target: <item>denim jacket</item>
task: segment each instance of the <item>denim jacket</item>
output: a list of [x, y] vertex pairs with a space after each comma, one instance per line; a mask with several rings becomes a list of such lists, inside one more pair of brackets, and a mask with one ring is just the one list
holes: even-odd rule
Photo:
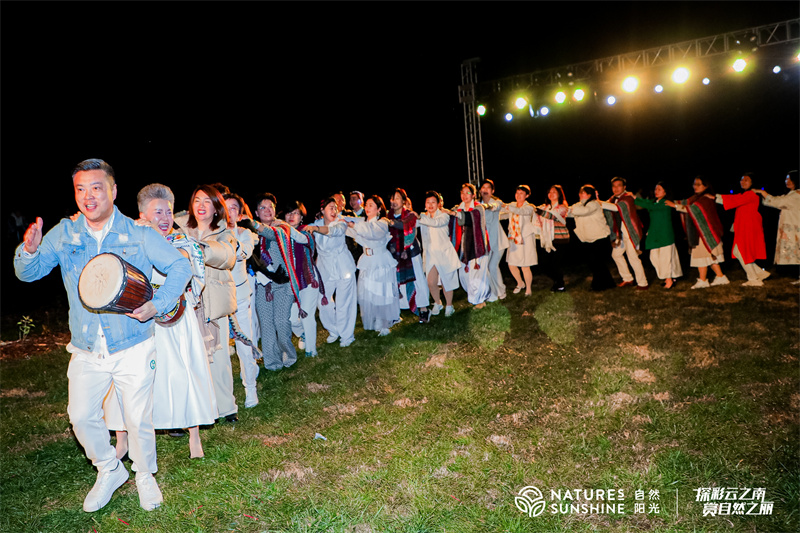
[[[21, 281], [29, 282], [41, 279], [59, 264], [69, 303], [69, 321], [72, 344], [85, 351], [92, 351], [97, 340], [98, 323], [102, 326], [109, 353], [114, 353], [142, 342], [154, 334], [154, 323], [151, 319], [144, 323], [120, 313], [91, 311], [82, 305], [78, 292], [78, 282], [83, 269], [90, 260], [98, 254], [97, 240], [89, 233], [84, 216], [80, 215], [77, 220], [63, 219], [44, 236], [38, 250], [30, 256], [23, 252], [24, 242], [16, 249], [14, 261], [16, 275]], [[168, 276], [165, 282], [151, 299], [159, 315], [171, 311], [192, 276], [189, 262], [153, 228], [146, 226], [139, 226], [131, 219], [121, 214], [115, 205], [112, 226], [102, 242], [99, 253], [115, 253], [140, 270], [150, 279], [153, 266]]]

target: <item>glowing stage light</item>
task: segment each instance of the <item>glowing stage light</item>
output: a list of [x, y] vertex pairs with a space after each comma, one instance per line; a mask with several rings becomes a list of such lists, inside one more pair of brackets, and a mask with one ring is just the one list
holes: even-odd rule
[[505, 116], [505, 119], [510, 122], [513, 118], [513, 115], [511, 113], [507, 113]]
[[515, 105], [516, 105], [518, 109], [522, 109], [528, 104], [525, 98], [520, 97], [516, 99]]
[[555, 97], [555, 101], [560, 104], [562, 104], [566, 99], [566, 94], [562, 91], [560, 91], [556, 93]]
[[622, 84], [622, 89], [626, 92], [631, 93], [635, 91], [638, 87], [639, 81], [636, 77], [630, 76], [625, 79]]
[[672, 79], [675, 83], [681, 84], [686, 82], [689, 77], [689, 70], [683, 67], [679, 67], [673, 72]]
[[535, 117], [535, 112], [533, 107], [529, 103], [529, 113], [531, 117]]
[[574, 93], [573, 95], [573, 99], [577, 101], [582, 101], [585, 96], [585, 92], [581, 89], [577, 89]]
[[705, 85], [709, 85], [710, 81], [711, 80], [707, 77], [703, 79], [702, 82]]
[[774, 73], [777, 74], [781, 72], [781, 67], [777, 65], [772, 69], [773, 74]]
[[737, 72], [742, 72], [745, 68], [747, 66], [747, 62], [743, 59], [740, 58], [735, 61], [734, 62], [732, 68]]
[[657, 93], [661, 93], [663, 90], [663, 86], [659, 84], [654, 87], [654, 91]]
[[477, 108], [477, 112], [480, 116], [484, 116], [486, 112], [486, 110], [485, 106], [481, 105], [480, 104]]
[[545, 106], [543, 106], [540, 110], [540, 115], [543, 116], [547, 116], [549, 113], [549, 108], [548, 108]]
[[608, 96], [606, 101], [609, 106], [613, 106], [616, 102], [616, 98], [612, 95], [610, 96]]

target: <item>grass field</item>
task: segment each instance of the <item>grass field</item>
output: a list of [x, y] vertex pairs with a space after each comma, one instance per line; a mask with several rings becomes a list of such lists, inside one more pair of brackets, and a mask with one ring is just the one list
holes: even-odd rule
[[[242, 531], [333, 532], [711, 531], [797, 531], [800, 527], [800, 477], [798, 426], [800, 409], [798, 288], [785, 278], [767, 280], [765, 289], [742, 288], [743, 272], [733, 268], [731, 285], [693, 292], [685, 278], [673, 291], [617, 289], [599, 294], [588, 292], [588, 280], [572, 276], [566, 293], [552, 294], [541, 277], [532, 297], [514, 294], [479, 311], [470, 308], [461, 294], [454, 317], [435, 316], [429, 325], [417, 325], [408, 314], [386, 339], [357, 328], [356, 343], [347, 348], [324, 344], [325, 331], [319, 331], [320, 355], [278, 372], [261, 371], [258, 383], [261, 405], [243, 410], [244, 391], [236, 378], [240, 422], [202, 430], [206, 459], [189, 460], [188, 439], [158, 435], [159, 483], [166, 499], [161, 510], [141, 511], [132, 477], [100, 512], [85, 514], [80, 506], [96, 475], [73, 436], [66, 416], [68, 355], [62, 347], [29, 357], [3, 357], [1, 410], [2, 488], [0, 527], [4, 532]], [[616, 489], [613, 513], [583, 513], [567, 504], [599, 502], [555, 500], [553, 494]], [[540, 489], [547, 506], [541, 516], [529, 516], [516, 507], [515, 498], [526, 485]], [[715, 491], [709, 502], [723, 514], [703, 516], [711, 506], [695, 500], [704, 488]], [[734, 514], [761, 511], [760, 501], [773, 502], [770, 515]], [[3, 339], [17, 338], [7, 326]], [[754, 490], [765, 489], [753, 504]]]

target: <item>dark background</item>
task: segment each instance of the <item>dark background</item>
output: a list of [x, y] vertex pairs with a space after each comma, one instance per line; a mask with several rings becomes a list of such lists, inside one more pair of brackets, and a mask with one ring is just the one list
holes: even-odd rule
[[[395, 186], [405, 187], [417, 208], [422, 208], [424, 190], [434, 187], [444, 194], [446, 206], [457, 204], [459, 185], [468, 180], [463, 110], [458, 101], [461, 62], [479, 56], [478, 79], [484, 81], [800, 17], [798, 2], [756, 2], [272, 3], [238, 2], [32, 3], [0, 2], [0, 209], [4, 225], [0, 264], [2, 313], [20, 314], [64, 293], [56, 274], [34, 284], [22, 284], [13, 276], [12, 257], [18, 239], [5, 231], [10, 212], [18, 209], [30, 220], [41, 215], [47, 229], [76, 210], [70, 177], [73, 165], [91, 156], [105, 159], [117, 170], [118, 206], [127, 215], [136, 217], [135, 195], [141, 187], [156, 180], [173, 187], [177, 210], [184, 209], [196, 184], [220, 181], [248, 200], [263, 190], [275, 193], [280, 204], [295, 197], [313, 208], [327, 193], [356, 189], [386, 197]], [[787, 57], [786, 45], [760, 49], [746, 76], [713, 76], [711, 85], [654, 96], [645, 89], [612, 108], [593, 103], [542, 119], [503, 121], [499, 102], [482, 121], [486, 176], [496, 180], [499, 196], [509, 201], [517, 183], [530, 184], [534, 203], [543, 203], [549, 184], [563, 183], [570, 202], [577, 201], [577, 187], [590, 181], [609, 197], [611, 176], [626, 176], [631, 190], [648, 192], [659, 179], [671, 184], [676, 198], [689, 197], [694, 176], [708, 174], [721, 192], [736, 191], [742, 171], [756, 171], [758, 185], [780, 195], [786, 171], [797, 168], [800, 150], [798, 64], [779, 75], [771, 74], [773, 56]], [[768, 247], [772, 254], [777, 211], [764, 208]]]

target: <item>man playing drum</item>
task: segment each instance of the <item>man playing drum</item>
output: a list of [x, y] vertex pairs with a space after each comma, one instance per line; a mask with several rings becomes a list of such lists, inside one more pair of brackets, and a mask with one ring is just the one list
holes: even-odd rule
[[[68, 415], [77, 439], [98, 471], [97, 480], [82, 505], [85, 512], [97, 511], [108, 503], [114, 491], [128, 480], [129, 473], [118, 459], [102, 416], [102, 401], [113, 382], [129, 434], [129, 455], [132, 461], [141, 508], [150, 511], [160, 506], [163, 497], [152, 474], [157, 471], [155, 437], [152, 419], [152, 390], [155, 366], [154, 323], [151, 319], [174, 308], [192, 274], [189, 262], [155, 230], [148, 226], [138, 226], [114, 206], [117, 190], [112, 167], [100, 159], [89, 159], [78, 164], [72, 175], [76, 202], [81, 213], [76, 220], [65, 219], [42, 237], [43, 220], [39, 217], [26, 231], [23, 243], [16, 249], [14, 262], [17, 278], [29, 282], [42, 278], [59, 264], [70, 304], [69, 315], [71, 341], [67, 348], [71, 355], [68, 371], [69, 387]], [[82, 305], [79, 292], [79, 278], [84, 268], [93, 257], [106, 252], [113, 253], [148, 275], [154, 267], [168, 276], [154, 297], [129, 313], [95, 312]]]

